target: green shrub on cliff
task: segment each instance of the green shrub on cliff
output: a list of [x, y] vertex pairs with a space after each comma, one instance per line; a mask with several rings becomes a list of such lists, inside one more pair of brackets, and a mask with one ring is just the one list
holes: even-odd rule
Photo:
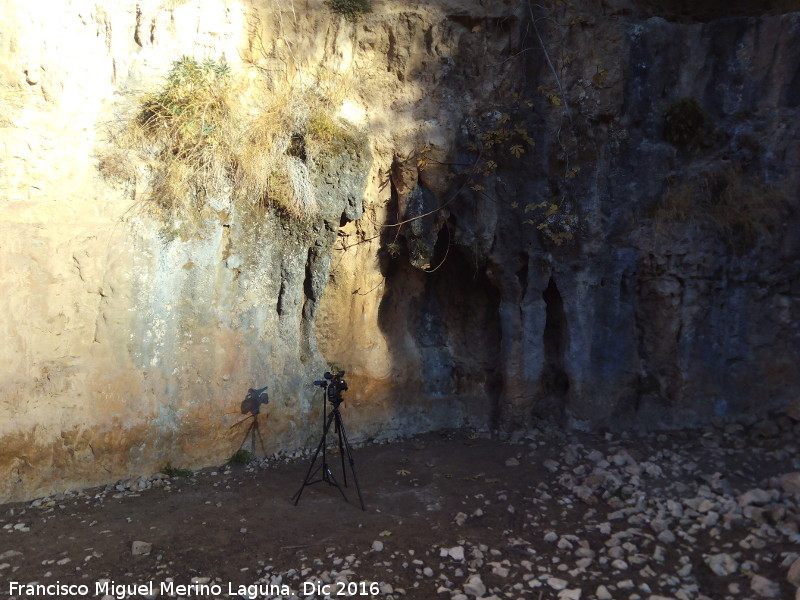
[[334, 12], [341, 15], [351, 22], [357, 21], [360, 16], [372, 11], [370, 0], [326, 0], [326, 5]]
[[695, 98], [682, 98], [670, 104], [664, 111], [664, 136], [667, 141], [679, 147], [686, 147], [699, 136], [706, 119], [706, 112]]

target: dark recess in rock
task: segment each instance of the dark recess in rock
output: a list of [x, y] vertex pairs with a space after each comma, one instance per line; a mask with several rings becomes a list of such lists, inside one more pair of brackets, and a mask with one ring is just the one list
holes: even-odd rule
[[547, 287], [542, 293], [546, 308], [546, 318], [543, 336], [544, 358], [544, 365], [541, 377], [541, 390], [542, 400], [534, 407], [534, 415], [540, 418], [549, 418], [561, 422], [569, 388], [569, 378], [565, 370], [565, 353], [567, 342], [568, 327], [562, 299], [554, 278], [550, 277]]

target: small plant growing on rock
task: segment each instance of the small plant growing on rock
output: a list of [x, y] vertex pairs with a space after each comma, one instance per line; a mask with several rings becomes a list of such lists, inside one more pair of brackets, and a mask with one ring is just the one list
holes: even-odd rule
[[664, 111], [664, 136], [667, 142], [679, 147], [686, 147], [697, 138], [706, 120], [706, 114], [703, 108], [695, 98], [682, 98], [670, 104]]
[[250, 451], [241, 448], [232, 455], [228, 461], [227, 465], [238, 466], [244, 466], [248, 464], [253, 461], [254, 457]]
[[178, 477], [188, 477], [194, 474], [192, 470], [174, 467], [168, 462], [160, 471], [171, 478]]
[[556, 245], [560, 246], [575, 239], [575, 235], [578, 230], [579, 224], [578, 217], [565, 209], [558, 202], [558, 198], [550, 202], [531, 203], [525, 206], [524, 213], [533, 212], [537, 219], [525, 219], [524, 224], [533, 225], [548, 239]]
[[341, 15], [351, 22], [356, 22], [361, 15], [368, 13], [372, 11], [370, 0], [326, 0], [326, 5], [334, 12]]

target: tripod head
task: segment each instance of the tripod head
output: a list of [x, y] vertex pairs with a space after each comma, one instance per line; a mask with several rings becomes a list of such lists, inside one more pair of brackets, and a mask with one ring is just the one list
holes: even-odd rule
[[317, 380], [313, 382], [315, 386], [319, 386], [325, 390], [326, 396], [329, 402], [336, 408], [343, 400], [341, 393], [348, 389], [347, 382], [343, 379], [345, 371], [338, 371], [335, 373], [325, 372], [323, 380]]

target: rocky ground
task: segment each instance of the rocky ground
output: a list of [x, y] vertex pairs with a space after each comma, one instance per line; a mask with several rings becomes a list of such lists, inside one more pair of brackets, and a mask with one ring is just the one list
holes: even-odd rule
[[[480, 432], [450, 431], [355, 448], [353, 458], [367, 510], [362, 511], [350, 476], [346, 503], [337, 489], [323, 482], [305, 488], [297, 507], [290, 501], [306, 473], [309, 457], [274, 457], [239, 467], [228, 466], [183, 477], [161, 475], [0, 508], [0, 593], [14, 599], [67, 597], [300, 598], [368, 597], [464, 600], [478, 598], [661, 600], [794, 598], [800, 585], [800, 483], [799, 424], [784, 416], [775, 420], [645, 436], [571, 433], [544, 426], [498, 440]], [[337, 454], [332, 454], [333, 473], [341, 479]]]

